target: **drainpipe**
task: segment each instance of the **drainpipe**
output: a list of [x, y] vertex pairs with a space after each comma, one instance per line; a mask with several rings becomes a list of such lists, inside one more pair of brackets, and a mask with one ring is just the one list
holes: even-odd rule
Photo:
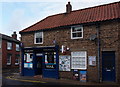
[[98, 52], [97, 51], [98, 59], [98, 82], [101, 82], [100, 75], [100, 23], [98, 23], [96, 24], [97, 34], [97, 50]]

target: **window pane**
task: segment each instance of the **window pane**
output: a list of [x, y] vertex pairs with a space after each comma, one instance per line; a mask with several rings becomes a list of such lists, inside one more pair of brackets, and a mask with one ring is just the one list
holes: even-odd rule
[[76, 33], [73, 33], [72, 37], [73, 35], [73, 37], [77, 37]]
[[33, 54], [31, 53], [25, 53], [24, 56], [24, 68], [33, 68]]
[[8, 54], [7, 59], [7, 65], [10, 65], [11, 63], [11, 59], [12, 55], [10, 54]]
[[7, 49], [10, 50], [12, 49], [12, 43], [11, 42], [7, 42]]
[[43, 39], [43, 32], [39, 32], [35, 33], [35, 43], [42, 43]]
[[36, 32], [36, 38], [42, 37], [42, 32], [38, 32], [37, 34]]
[[82, 37], [82, 32], [78, 32], [77, 34], [76, 32], [76, 37]]
[[36, 43], [42, 43], [42, 38], [36, 38]]
[[86, 69], [86, 52], [73, 52], [71, 53], [72, 59], [72, 69]]
[[16, 55], [15, 61], [15, 65], [18, 65], [19, 63], [19, 61], [20, 55]]
[[51, 63], [56, 64], [56, 53], [54, 52], [47, 52], [45, 55], [45, 62], [46, 64]]
[[81, 27], [73, 27], [72, 31], [74, 32], [81, 31], [82, 31]]
[[19, 44], [16, 44], [16, 51], [20, 51], [20, 49]]

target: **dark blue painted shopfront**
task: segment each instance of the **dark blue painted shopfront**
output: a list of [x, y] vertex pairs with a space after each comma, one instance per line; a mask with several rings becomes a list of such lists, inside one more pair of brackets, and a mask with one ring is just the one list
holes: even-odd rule
[[21, 75], [24, 76], [28, 76], [41, 75], [43, 75], [41, 76], [45, 78], [45, 77], [50, 78], [54, 78], [58, 79], [59, 78], [59, 74], [58, 69], [59, 71], [59, 64], [58, 66], [59, 62], [58, 50], [58, 46], [51, 46], [47, 47], [48, 46], [44, 47], [34, 47], [26, 48], [22, 48], [22, 56], [21, 71]]

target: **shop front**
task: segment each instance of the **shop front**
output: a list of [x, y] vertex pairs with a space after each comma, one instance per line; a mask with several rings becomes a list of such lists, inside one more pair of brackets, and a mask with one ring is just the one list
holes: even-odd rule
[[42, 77], [53, 78], [54, 78], [58, 79], [59, 77], [59, 60], [58, 62], [59, 58], [58, 51], [58, 46], [49, 46], [45, 47], [36, 47], [22, 48], [22, 56], [21, 71], [21, 75], [24, 76], [31, 76], [38, 75], [42, 75]]

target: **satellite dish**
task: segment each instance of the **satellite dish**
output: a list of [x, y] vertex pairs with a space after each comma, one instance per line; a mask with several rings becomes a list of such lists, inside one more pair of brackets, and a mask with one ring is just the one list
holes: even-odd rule
[[93, 35], [91, 35], [89, 39], [92, 41], [94, 41], [97, 37], [95, 34]]

